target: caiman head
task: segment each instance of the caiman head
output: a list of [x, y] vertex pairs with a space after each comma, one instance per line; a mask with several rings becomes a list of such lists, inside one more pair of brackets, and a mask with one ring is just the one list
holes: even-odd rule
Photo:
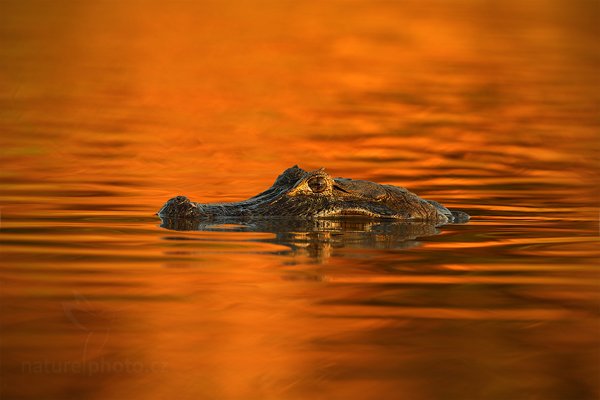
[[413, 221], [426, 221], [438, 224], [457, 222], [466, 222], [468, 215], [461, 212], [453, 212], [436, 202], [422, 199], [415, 194], [403, 188], [366, 181], [343, 178], [333, 178], [322, 169], [308, 172], [295, 165], [283, 172], [269, 189], [249, 199], [240, 202], [203, 204], [190, 202], [186, 197], [178, 196], [168, 201], [158, 213], [160, 217], [175, 218], [193, 218], [198, 219], [224, 217], [283, 217], [318, 218], [360, 217]]

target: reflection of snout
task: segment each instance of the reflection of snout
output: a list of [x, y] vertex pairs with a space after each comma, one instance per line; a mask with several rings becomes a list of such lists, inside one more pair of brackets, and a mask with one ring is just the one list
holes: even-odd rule
[[200, 226], [200, 220], [196, 219], [177, 218], [161, 217], [161, 227], [171, 230], [180, 231], [189, 231], [202, 230]]
[[177, 196], [167, 201], [158, 213], [159, 217], [182, 218], [198, 218], [202, 215], [197, 205], [184, 196]]

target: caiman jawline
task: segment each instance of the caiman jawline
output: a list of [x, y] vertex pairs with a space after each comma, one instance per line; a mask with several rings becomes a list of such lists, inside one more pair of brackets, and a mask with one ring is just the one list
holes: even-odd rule
[[316, 214], [316, 217], [324, 218], [331, 217], [341, 217], [348, 216], [346, 217], [359, 216], [363, 216], [371, 218], [386, 218], [383, 215], [369, 211], [365, 209], [359, 208], [345, 208], [347, 209], [342, 209], [324, 210]]

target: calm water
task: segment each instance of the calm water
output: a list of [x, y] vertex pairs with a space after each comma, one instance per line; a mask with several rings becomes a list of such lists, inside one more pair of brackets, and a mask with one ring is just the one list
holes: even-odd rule
[[[600, 296], [598, 230], [599, 172], [598, 3], [594, 1], [464, 1], [448, 2], [391, 1], [263, 2], [40, 2], [4, 1], [0, 2], [1, 306], [1, 399], [597, 399], [600, 395]], [[325, 167], [333, 175], [399, 185], [472, 215], [470, 224], [431, 229], [365, 221], [210, 226], [187, 232], [164, 229], [154, 214], [167, 198], [183, 193], [198, 202], [231, 201], [247, 198], [269, 187], [280, 172], [296, 163], [306, 169]]]

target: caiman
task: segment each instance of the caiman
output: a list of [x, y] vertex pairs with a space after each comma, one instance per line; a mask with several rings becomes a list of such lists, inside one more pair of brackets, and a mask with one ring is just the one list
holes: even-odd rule
[[357, 217], [403, 221], [423, 221], [437, 225], [468, 222], [469, 216], [464, 212], [450, 210], [435, 201], [423, 199], [404, 188], [367, 181], [344, 178], [332, 178], [323, 168], [309, 172], [295, 166], [284, 171], [269, 189], [251, 198], [239, 202], [202, 204], [193, 202], [184, 196], [177, 196], [167, 201], [157, 214], [162, 218], [175, 219], [191, 219], [198, 220], [207, 219], [269, 217], [293, 217], [307, 219], [315, 219], [349, 217]]

